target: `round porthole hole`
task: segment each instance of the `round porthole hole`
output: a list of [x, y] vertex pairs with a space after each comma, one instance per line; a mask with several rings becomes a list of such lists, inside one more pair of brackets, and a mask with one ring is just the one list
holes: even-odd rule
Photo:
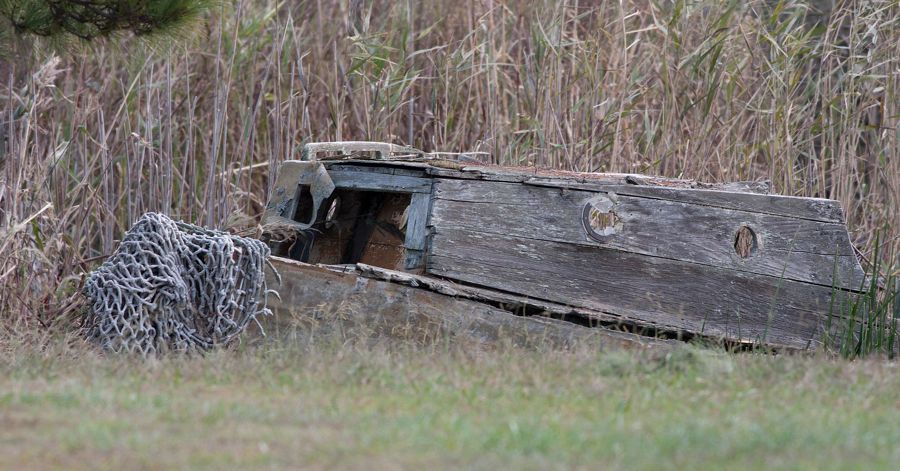
[[587, 202], [584, 207], [583, 214], [583, 225], [586, 232], [590, 238], [600, 242], [605, 242], [609, 241], [611, 237], [620, 232], [623, 226], [621, 218], [613, 211], [614, 204], [609, 198], [601, 197]]
[[737, 231], [734, 237], [734, 243], [733, 243], [735, 252], [740, 258], [745, 259], [755, 254], [758, 249], [758, 242], [756, 233], [748, 226], [742, 225]]

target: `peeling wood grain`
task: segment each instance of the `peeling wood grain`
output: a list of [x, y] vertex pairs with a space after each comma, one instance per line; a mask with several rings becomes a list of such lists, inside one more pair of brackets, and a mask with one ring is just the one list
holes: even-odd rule
[[525, 346], [543, 346], [570, 347], [582, 345], [635, 348], [666, 348], [672, 343], [620, 332], [588, 328], [557, 320], [539, 317], [521, 317], [480, 302], [443, 295], [424, 288], [418, 288], [376, 279], [371, 279], [272, 256], [271, 260], [281, 276], [282, 283], [279, 287], [274, 276], [269, 277], [270, 286], [277, 287], [282, 300], [269, 299], [275, 317], [261, 320], [267, 332], [292, 326], [307, 329], [326, 327], [344, 332], [358, 331], [369, 340], [392, 338], [408, 341], [429, 342], [450, 340], [463, 346], [482, 347], [498, 343], [509, 343]]
[[624, 185], [612, 185], [600, 183], [578, 183], [548, 180], [530, 180], [525, 183], [536, 185], [587, 191], [612, 192], [623, 195], [657, 199], [765, 214], [769, 214], [817, 221], [844, 224], [845, 222], [842, 209], [837, 201], [824, 199], [760, 194], [744, 192], [721, 191], [708, 189], [674, 188], [658, 186]]
[[[357, 264], [332, 268], [342, 271], [416, 287], [423, 287], [440, 294], [461, 298], [469, 299], [494, 305], [500, 304], [508, 307], [513, 310], [529, 310], [537, 315], [562, 317], [569, 316], [578, 316], [598, 321], [610, 325], [623, 325], [639, 319], [626, 316], [588, 309], [583, 307], [572, 306], [519, 295], [512, 294], [486, 288], [456, 283], [450, 280], [395, 271], [364, 264]], [[639, 326], [648, 327], [658, 327], [645, 322], [639, 322]]]
[[537, 185], [566, 186], [570, 185], [574, 188], [580, 185], [628, 185], [675, 188], [697, 188], [701, 189], [762, 194], [769, 194], [770, 186], [768, 182], [744, 182], [704, 183], [691, 180], [623, 173], [589, 173], [533, 168], [509, 167], [490, 165], [471, 165], [460, 168], [442, 168], [434, 167], [426, 169], [427, 174], [439, 178], [523, 183]]
[[[793, 348], [817, 347], [829, 306], [831, 293], [829, 288], [771, 277], [751, 275], [729, 270], [610, 250], [540, 240], [456, 230], [435, 231], [427, 272], [435, 275], [555, 302], [581, 306], [602, 312], [617, 313], [676, 329], [743, 342], [758, 342]], [[846, 302], [847, 293], [839, 291], [837, 303]]]
[[337, 188], [346, 189], [354, 189], [364, 191], [397, 192], [404, 193], [430, 193], [432, 180], [425, 178], [420, 178], [408, 176], [377, 173], [349, 171], [329, 171], [332, 180]]
[[427, 239], [427, 223], [431, 206], [431, 198], [429, 194], [421, 193], [413, 193], [411, 199], [407, 212], [405, 248], [406, 250], [406, 259], [405, 268], [409, 270], [423, 268]]
[[[490, 309], [515, 303], [545, 309], [550, 314], [576, 313], [594, 319], [689, 332], [741, 342], [752, 342], [792, 348], [817, 348], [831, 303], [833, 273], [843, 291], [857, 289], [865, 277], [848, 236], [841, 207], [832, 200], [763, 195], [769, 187], [754, 183], [706, 185], [691, 181], [622, 174], [592, 174], [460, 164], [444, 167], [431, 164], [342, 160], [328, 163], [329, 173], [338, 189], [410, 194], [406, 235], [382, 245], [401, 248], [406, 254], [401, 258], [391, 257], [390, 267], [420, 270], [424, 265], [427, 273], [469, 285], [463, 286], [433, 278], [358, 268], [350, 295], [360, 310], [368, 305], [354, 293], [371, 283], [387, 292], [380, 298], [367, 291], [375, 310], [411, 309], [404, 319], [414, 318], [475, 336], [464, 312], [467, 308], [477, 313], [470, 320], [484, 327]], [[281, 192], [270, 199], [268, 211], [286, 211], [297, 199], [281, 184]], [[415, 297], [435, 310], [426, 313], [397, 300]], [[837, 290], [836, 305], [854, 299], [854, 293]], [[454, 304], [429, 298], [419, 292], [445, 297], [452, 291]], [[278, 181], [298, 179], [300, 175], [288, 168]], [[332, 296], [327, 293], [314, 294], [303, 287], [303, 295], [316, 299]], [[451, 310], [447, 320], [440, 320], [441, 310]]]
[[[469, 230], [490, 234], [507, 235], [581, 245], [607, 248], [759, 274], [848, 289], [859, 289], [865, 278], [843, 224], [819, 222], [761, 213], [726, 209], [697, 204], [614, 194], [613, 212], [621, 227], [617, 234], [598, 241], [590, 236], [581, 222], [584, 206], [598, 193], [592, 192], [498, 182], [471, 182], [439, 179], [435, 184], [432, 225], [439, 229]], [[743, 226], [751, 228], [757, 238], [758, 248], [746, 259], [736, 252], [735, 239]]]
[[588, 182], [592, 183], [625, 185], [623, 184], [660, 185], [683, 188], [691, 188], [697, 183], [691, 180], [673, 179], [661, 177], [652, 177], [634, 174], [614, 173], [586, 173], [528, 167], [511, 167], [491, 165], [470, 165], [460, 168], [452, 169], [432, 167], [427, 169], [428, 174], [435, 177], [453, 179], [493, 181], [521, 183], [531, 181], [565, 182], [574, 184]]
[[350, 172], [363, 172], [414, 177], [421, 178], [425, 177], [426, 173], [424, 168], [409, 167], [408, 165], [399, 166], [391, 165], [390, 166], [379, 163], [373, 165], [370, 161], [343, 161], [339, 162], [322, 162], [329, 171]]

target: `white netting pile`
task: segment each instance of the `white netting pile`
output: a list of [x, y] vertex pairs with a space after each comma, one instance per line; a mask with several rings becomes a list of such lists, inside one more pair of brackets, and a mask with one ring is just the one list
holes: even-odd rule
[[84, 290], [88, 302], [87, 337], [110, 351], [147, 354], [173, 350], [205, 350], [228, 342], [240, 334], [257, 315], [271, 313], [266, 307], [267, 290], [264, 271], [270, 250], [263, 242], [174, 221], [162, 214], [147, 213], [128, 231], [116, 252], [101, 266], [89, 275]]

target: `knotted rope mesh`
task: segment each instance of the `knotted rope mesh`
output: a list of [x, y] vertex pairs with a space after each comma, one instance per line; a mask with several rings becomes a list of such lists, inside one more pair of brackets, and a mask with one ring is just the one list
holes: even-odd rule
[[205, 350], [231, 341], [261, 314], [271, 314], [266, 305], [267, 290], [264, 271], [270, 251], [264, 242], [174, 221], [162, 214], [148, 212], [128, 231], [115, 253], [88, 277], [84, 290], [89, 302], [86, 329], [87, 337], [110, 351], [149, 354], [173, 350]]

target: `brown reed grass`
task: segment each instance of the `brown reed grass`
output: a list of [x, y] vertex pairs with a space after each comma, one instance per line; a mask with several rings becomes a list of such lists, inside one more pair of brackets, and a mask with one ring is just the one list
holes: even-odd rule
[[900, 162], [900, 8], [896, 0], [846, 1], [818, 8], [820, 2], [712, 1], [469, 0], [463, 1], [240, 1], [216, 12], [188, 45], [102, 44], [58, 58], [45, 51], [0, 64], [0, 206], [0, 315], [9, 329], [29, 329], [76, 317], [72, 301], [84, 273], [112, 251], [123, 231], [145, 211], [160, 211], [191, 222], [222, 228], [260, 216], [269, 176], [279, 161], [296, 156], [303, 142], [327, 140], [382, 140], [433, 150], [490, 152], [494, 162], [592, 171], [628, 171], [717, 181], [770, 179], [778, 193], [838, 199], [846, 211], [853, 240], [868, 253], [876, 230], [883, 229], [884, 253], [899, 253]]

